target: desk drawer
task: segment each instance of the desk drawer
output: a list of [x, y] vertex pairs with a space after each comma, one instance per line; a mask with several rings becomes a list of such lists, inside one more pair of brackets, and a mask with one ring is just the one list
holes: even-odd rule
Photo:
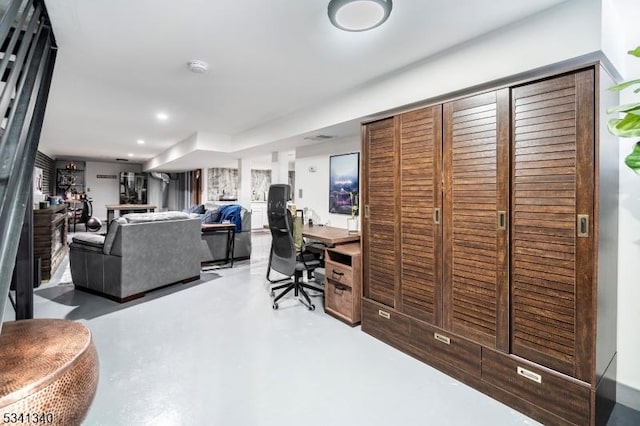
[[338, 283], [346, 285], [351, 287], [353, 282], [353, 274], [351, 266], [346, 265], [329, 260], [326, 260], [325, 263], [326, 277]]
[[347, 319], [351, 320], [353, 315], [353, 299], [352, 288], [344, 284], [328, 279], [326, 280], [325, 297], [326, 305], [327, 309]]
[[411, 326], [410, 341], [411, 345], [420, 350], [419, 358], [424, 358], [424, 361], [444, 370], [462, 370], [475, 376], [480, 377], [481, 373], [481, 347], [477, 344], [452, 335], [446, 332], [419, 321], [411, 320]]
[[363, 331], [389, 344], [406, 352], [408, 348], [410, 328], [410, 322], [409, 318], [384, 305], [378, 304], [367, 299], [362, 299], [362, 331]]
[[496, 352], [483, 348], [482, 353], [482, 379], [567, 420], [571, 423], [578, 425], [584, 425], [589, 424], [591, 387], [587, 384], [545, 369], [536, 367], [527, 362], [523, 362], [512, 356]]

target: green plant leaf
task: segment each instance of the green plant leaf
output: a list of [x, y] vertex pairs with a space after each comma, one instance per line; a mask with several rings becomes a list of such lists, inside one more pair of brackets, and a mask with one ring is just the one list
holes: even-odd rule
[[628, 51], [628, 54], [638, 57], [640, 57], [640, 45], [633, 50]]
[[632, 113], [627, 113], [625, 116], [616, 126], [618, 129], [624, 131], [636, 129], [640, 130], [640, 116]]
[[635, 172], [640, 174], [640, 143], [636, 143], [632, 151], [625, 159], [625, 164]]
[[635, 103], [633, 104], [627, 104], [614, 107], [607, 109], [607, 114], [611, 114], [617, 112], [626, 112], [638, 114], [640, 115], [640, 103]]
[[633, 79], [635, 80], [631, 80], [620, 83], [612, 86], [608, 88], [608, 90], [613, 91], [620, 91], [637, 84], [640, 84], [640, 79]]
[[616, 136], [624, 138], [635, 137], [640, 137], [640, 128], [635, 128], [624, 130], [618, 128], [618, 125], [624, 120], [620, 119], [610, 119], [607, 124], [609, 132]]

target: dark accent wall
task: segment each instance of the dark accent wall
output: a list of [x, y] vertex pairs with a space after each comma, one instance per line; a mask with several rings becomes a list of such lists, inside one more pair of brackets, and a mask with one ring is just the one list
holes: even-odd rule
[[53, 186], [55, 178], [54, 160], [39, 151], [36, 153], [35, 166], [43, 169], [43, 194], [48, 195], [53, 195]]

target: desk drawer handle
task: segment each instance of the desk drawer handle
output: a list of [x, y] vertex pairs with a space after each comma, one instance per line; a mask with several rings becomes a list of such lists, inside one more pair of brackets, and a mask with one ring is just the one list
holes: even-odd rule
[[337, 270], [332, 270], [332, 273], [333, 275], [344, 276], [344, 273], [343, 272], [335, 271]]
[[390, 314], [388, 312], [381, 310], [379, 310], [378, 313], [380, 316], [386, 319], [390, 319]]
[[537, 383], [541, 383], [542, 379], [541, 375], [540, 375], [528, 370], [521, 367], [517, 367], [517, 374], [522, 376]]
[[436, 332], [435, 334], [434, 332], [434, 339], [449, 345], [450, 343], [450, 338], [440, 334]]
[[344, 285], [342, 285], [334, 284], [334, 292], [340, 294], [342, 294], [346, 289], [347, 291], [348, 287]]

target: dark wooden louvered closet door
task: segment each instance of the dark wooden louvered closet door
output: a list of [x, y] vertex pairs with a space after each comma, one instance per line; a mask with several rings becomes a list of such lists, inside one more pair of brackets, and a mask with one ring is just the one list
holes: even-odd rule
[[509, 169], [508, 164], [509, 94], [506, 89], [458, 100], [444, 105], [444, 206], [444, 252], [445, 265], [443, 319], [445, 328], [493, 348], [508, 350], [508, 311], [507, 255], [508, 187]]
[[397, 215], [398, 195], [398, 158], [395, 119], [390, 118], [369, 124], [364, 127], [364, 153], [363, 157], [364, 195], [363, 239], [366, 243], [363, 248], [363, 264], [364, 296], [373, 300], [395, 308], [398, 274], [398, 219]]
[[522, 357], [586, 381], [590, 381], [593, 342], [592, 245], [593, 228], [585, 221], [588, 236], [578, 237], [577, 215], [587, 215], [593, 219], [594, 155], [593, 145], [594, 123], [593, 71], [586, 71], [515, 88], [512, 93], [513, 123], [512, 219], [511, 262], [512, 353]]
[[438, 105], [406, 113], [400, 116], [400, 177], [401, 265], [401, 310], [413, 317], [439, 325], [441, 313], [441, 227], [436, 221], [441, 222], [442, 191], [441, 186], [442, 122], [442, 107]]

